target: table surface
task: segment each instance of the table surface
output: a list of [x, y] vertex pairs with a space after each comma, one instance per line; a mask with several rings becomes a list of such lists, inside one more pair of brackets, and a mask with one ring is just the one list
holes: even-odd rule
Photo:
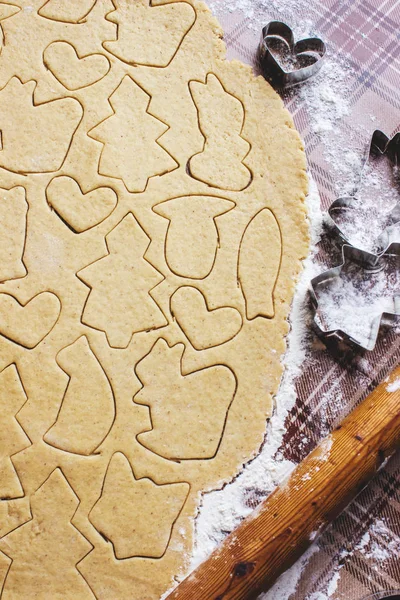
[[[400, 0], [214, 0], [212, 7], [224, 28], [229, 57], [253, 64], [262, 25], [273, 19], [284, 20], [300, 34], [307, 29], [323, 38], [329, 49], [328, 61], [317, 80], [302, 85], [315, 87], [294, 90], [283, 98], [305, 143], [310, 172], [318, 186], [324, 211], [340, 193], [346, 171], [340, 171], [340, 150], [360, 153], [367, 144], [374, 129], [382, 129], [390, 137], [400, 130]], [[360, 600], [375, 592], [400, 589], [400, 455], [396, 455], [319, 540], [319, 550], [310, 559], [290, 600], [324, 600], [330, 597], [335, 599]], [[301, 374], [296, 383], [298, 401], [288, 417], [287, 432], [282, 450], [285, 458], [298, 463], [331, 428], [400, 362], [400, 337], [397, 329], [382, 332], [374, 351], [349, 355], [344, 362], [321, 345], [310, 349]], [[325, 129], [316, 127], [312, 90], [324, 84], [324, 89], [335, 88], [335, 83], [343, 96], [343, 104], [333, 99], [332, 109], [336, 116]], [[317, 261], [329, 267], [339, 263], [337, 252], [332, 254], [332, 245], [324, 235], [318, 247]], [[344, 78], [341, 69], [334, 69], [337, 64], [346, 65]], [[284, 595], [279, 598], [277, 593], [275, 600], [287, 600]]]

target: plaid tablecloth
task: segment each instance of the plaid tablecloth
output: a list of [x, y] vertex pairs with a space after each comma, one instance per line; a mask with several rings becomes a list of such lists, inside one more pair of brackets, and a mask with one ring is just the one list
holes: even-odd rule
[[[327, 208], [341, 189], [343, 182], [332, 164], [330, 143], [343, 146], [343, 153], [354, 148], [358, 152], [367, 144], [373, 129], [380, 128], [392, 137], [400, 128], [400, 0], [252, 0], [214, 0], [213, 8], [224, 28], [229, 57], [253, 63], [262, 25], [273, 19], [284, 20], [300, 33], [306, 26], [325, 40], [329, 49], [329, 66], [338, 61], [347, 64], [349, 73], [344, 92], [349, 110], [338, 118], [329, 137], [320, 134], [313, 125], [305, 94], [295, 90], [286, 96], [285, 101], [305, 142], [310, 171], [319, 188], [323, 209]], [[376, 592], [400, 589], [400, 455], [396, 455], [324, 535], [319, 542], [320, 550], [313, 555], [305, 569], [291, 600], [323, 600], [329, 596], [335, 599], [360, 600]], [[320, 344], [310, 350], [297, 383], [298, 401], [288, 417], [288, 430], [282, 450], [286, 459], [299, 462], [329, 430], [400, 362], [400, 337], [393, 329], [381, 333], [375, 351], [346, 356], [346, 360], [340, 360]], [[340, 261], [340, 254], [331, 255], [332, 246], [327, 236], [322, 238], [317, 258], [322, 263], [332, 266]], [[302, 85], [319, 85], [311, 82]]]

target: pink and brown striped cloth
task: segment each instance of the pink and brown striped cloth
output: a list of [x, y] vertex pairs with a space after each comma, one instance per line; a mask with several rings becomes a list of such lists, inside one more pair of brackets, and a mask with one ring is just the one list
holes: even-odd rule
[[[335, 125], [339, 139], [348, 140], [349, 148], [356, 143], [367, 143], [374, 129], [381, 129], [390, 137], [400, 130], [400, 0], [259, 0], [239, 2], [237, 10], [230, 1], [214, 0], [214, 6], [224, 30], [229, 56], [253, 64], [262, 26], [275, 19], [287, 22], [295, 30], [307, 22], [328, 46], [331, 63], [336, 59], [347, 63], [350, 73], [345, 92], [349, 111]], [[338, 600], [361, 600], [379, 592], [400, 590], [400, 455], [396, 455], [318, 541], [320, 550], [312, 556], [290, 600], [324, 600], [329, 597]], [[282, 449], [285, 458], [297, 463], [358, 403], [400, 363], [400, 337], [393, 328], [381, 331], [375, 350], [371, 352], [348, 353], [344, 356], [336, 355], [321, 344], [314, 344], [310, 350], [297, 383], [297, 402], [287, 420], [287, 432]], [[338, 184], [329, 161], [329, 149], [311, 123], [305, 106], [306, 98], [294, 90], [283, 98], [305, 143], [310, 171], [319, 189], [323, 210], [327, 209], [337, 194]], [[317, 261], [330, 267], [340, 263], [340, 253], [333, 251], [329, 236], [323, 236], [318, 248]], [[257, 489], [254, 495], [256, 505]]]

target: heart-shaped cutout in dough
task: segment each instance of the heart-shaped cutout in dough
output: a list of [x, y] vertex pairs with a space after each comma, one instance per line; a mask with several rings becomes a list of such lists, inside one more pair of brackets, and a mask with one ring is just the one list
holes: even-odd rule
[[48, 204], [52, 207], [61, 219], [76, 233], [81, 233], [89, 229], [94, 227], [106, 219], [114, 209], [117, 203], [117, 195], [115, 191], [108, 187], [99, 187], [84, 194], [76, 180], [66, 176], [61, 176], [53, 179], [50, 183], [46, 192]]
[[83, 88], [98, 82], [110, 71], [110, 62], [103, 54], [92, 54], [85, 56], [79, 56], [74, 46], [66, 42], [57, 41], [49, 45], [45, 50], [43, 56], [43, 62], [57, 80], [68, 90], [73, 91]]
[[196, 288], [189, 286], [183, 286], [174, 293], [171, 299], [171, 310], [181, 328], [193, 346], [197, 350], [203, 350], [223, 344], [229, 341], [237, 335], [242, 326], [242, 317], [237, 309], [230, 307], [223, 307], [210, 310], [206, 300], [202, 293]]
[[24, 305], [11, 295], [4, 293], [0, 293], [0, 334], [12, 341], [26, 348], [31, 349], [35, 347], [50, 333], [57, 321], [61, 310], [61, 305], [60, 301], [56, 295], [50, 292], [42, 292], [33, 298]]

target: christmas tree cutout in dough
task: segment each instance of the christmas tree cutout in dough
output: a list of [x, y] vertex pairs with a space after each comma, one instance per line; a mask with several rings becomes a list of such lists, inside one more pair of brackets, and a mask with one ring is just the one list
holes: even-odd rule
[[82, 317], [82, 323], [105, 332], [110, 346], [116, 348], [126, 348], [129, 344], [133, 334], [165, 326], [168, 322], [151, 295], [153, 288], [159, 284], [164, 278], [144, 256], [151, 242], [131, 212], [105, 237], [109, 254], [88, 266], [78, 273], [78, 277], [91, 288]]
[[172, 460], [209, 459], [216, 455], [224, 431], [227, 414], [234, 397], [236, 389], [236, 379], [231, 369], [223, 365], [217, 365], [186, 374], [182, 368], [183, 344], [177, 344], [170, 348], [166, 341], [160, 338], [153, 347], [150, 353], [136, 365], [136, 374], [144, 387], [134, 396], [134, 402], [148, 406], [150, 410], [152, 429], [137, 436], [138, 441], [147, 448], [165, 458]]
[[165, 67], [171, 62], [184, 38], [196, 20], [196, 14], [192, 6], [185, 2], [172, 2], [154, 6], [150, 0], [112, 0], [116, 10], [107, 15], [107, 20], [118, 25], [118, 33], [116, 41], [108, 41], [104, 43], [104, 47], [119, 59], [129, 64]]
[[106, 437], [110, 430], [114, 421], [115, 413], [115, 403], [110, 383], [98, 360], [91, 349], [86, 336], [82, 336], [70, 346], [63, 349], [57, 356], [57, 363], [70, 377], [56, 422], [46, 434], [44, 438], [47, 443], [65, 451], [88, 456], [93, 453]]
[[73, 136], [81, 120], [83, 111], [81, 104], [75, 98], [66, 98], [54, 100], [36, 105], [34, 99], [36, 81], [30, 81], [24, 84], [14, 76], [0, 92], [0, 126], [2, 145], [0, 152], [0, 166], [10, 171], [26, 174], [31, 173], [53, 172], [60, 169], [66, 157]]
[[17, 414], [21, 409], [27, 400], [16, 366], [13, 364], [4, 369], [0, 374], [0, 500], [19, 498], [25, 495], [13, 464], [11, 457], [18, 452], [30, 446], [30, 441], [24, 432], [17, 419]]
[[127, 458], [121, 453], [115, 453], [111, 459], [105, 478], [101, 496], [90, 513], [89, 518], [92, 523], [103, 536], [113, 544], [114, 552], [117, 559], [123, 559], [141, 556], [151, 558], [160, 558], [165, 554], [171, 535], [173, 526], [180, 514], [189, 492], [189, 483], [175, 483], [158, 485], [147, 477], [137, 479]]
[[24, 277], [27, 273], [23, 260], [23, 255], [25, 247], [25, 242], [28, 205], [26, 199], [26, 193], [24, 187], [18, 186], [8, 190], [0, 189], [0, 282], [4, 282], [8, 280]]
[[79, 500], [68, 483], [60, 469], [56, 469], [37, 491], [31, 497], [32, 520], [14, 530], [0, 541], [0, 550], [12, 560], [3, 588], [1, 600], [26, 600], [36, 598], [40, 600], [96, 600], [95, 596], [77, 568], [77, 564], [92, 550], [92, 546], [80, 532], [72, 525], [71, 521], [79, 505]]
[[205, 139], [203, 151], [190, 158], [189, 169], [192, 177], [209, 185], [217, 188], [235, 191], [242, 191], [251, 183], [252, 177], [251, 171], [243, 162], [250, 150], [250, 144], [242, 136], [245, 113], [242, 103], [234, 96], [226, 91], [217, 77], [213, 74], [208, 74], [205, 84], [193, 80], [189, 85], [193, 100], [197, 109], [200, 129]]
[[88, 135], [104, 145], [99, 162], [99, 174], [122, 180], [130, 193], [142, 192], [146, 189], [149, 178], [165, 174], [176, 169], [179, 165], [163, 147], [160, 139], [169, 127], [150, 113], [149, 108], [151, 97], [127, 75], [123, 79], [118, 87], [108, 99], [114, 113], [92, 129]]

